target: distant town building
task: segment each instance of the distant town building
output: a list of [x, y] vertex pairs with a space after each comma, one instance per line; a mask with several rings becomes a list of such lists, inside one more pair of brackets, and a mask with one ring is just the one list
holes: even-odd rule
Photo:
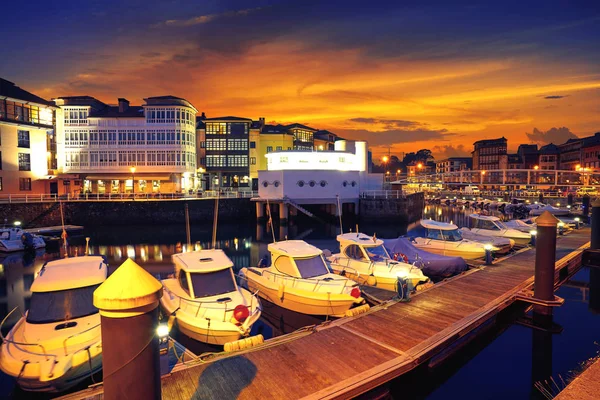
[[451, 157], [437, 161], [436, 162], [436, 173], [447, 173], [461, 171], [470, 170], [472, 166], [472, 157]]
[[523, 161], [520, 155], [518, 154], [507, 154], [507, 169], [523, 169]]
[[581, 166], [585, 168], [596, 169], [600, 169], [600, 131], [593, 136], [589, 137], [583, 139], [582, 152], [582, 157], [581, 155], [582, 162]]
[[503, 137], [498, 139], [481, 140], [474, 143], [474, 151], [472, 152], [473, 170], [486, 170], [507, 169], [507, 139]]
[[56, 167], [54, 136], [54, 104], [19, 87], [10, 81], [0, 78], [0, 194], [37, 194], [53, 192], [58, 193], [58, 184], [48, 172]]
[[314, 149], [319, 151], [328, 150], [334, 151], [335, 147], [335, 143], [338, 139], [337, 135], [329, 131], [325, 130], [320, 130], [316, 132], [315, 131], [314, 135]]
[[581, 138], [575, 139], [570, 139], [566, 142], [558, 146], [560, 151], [559, 162], [559, 170], [575, 170], [578, 165], [580, 166], [582, 162], [582, 154], [581, 156], [582, 142], [583, 142]]
[[559, 156], [560, 152], [559, 147], [551, 143], [550, 144], [543, 146], [539, 149], [539, 169], [544, 170], [557, 170], [559, 165]]
[[539, 153], [537, 144], [521, 144], [518, 148], [517, 154], [521, 160], [521, 169], [533, 169], [539, 162]]
[[[187, 100], [172, 96], [148, 97], [142, 106], [131, 106], [125, 98], [118, 98], [118, 105], [108, 105], [90, 96], [71, 96], [54, 99], [59, 108], [56, 113], [56, 127], [58, 154], [58, 165], [65, 186], [71, 186], [70, 192], [99, 193], [165, 193], [191, 190], [195, 187], [196, 165], [196, 109]], [[81, 189], [74, 185], [74, 181], [83, 183]]]

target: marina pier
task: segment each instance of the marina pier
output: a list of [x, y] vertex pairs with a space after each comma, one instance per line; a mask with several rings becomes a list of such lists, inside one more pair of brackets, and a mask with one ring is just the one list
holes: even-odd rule
[[[162, 396], [167, 399], [187, 399], [197, 396], [214, 399], [235, 398], [349, 398], [369, 391], [424, 364], [440, 362], [474, 337], [503, 310], [517, 302], [528, 304], [543, 304], [532, 297], [536, 248], [527, 248], [487, 266], [472, 269], [465, 273], [437, 284], [413, 296], [410, 302], [390, 300], [374, 307], [366, 314], [332, 321], [291, 334], [266, 341], [264, 345], [246, 350], [230, 353], [220, 353], [192, 362], [178, 365], [169, 374], [162, 377]], [[585, 228], [557, 238], [554, 288], [558, 287], [581, 268], [584, 252], [589, 248], [590, 228]], [[81, 399], [104, 398], [102, 385], [63, 397], [63, 399]]]

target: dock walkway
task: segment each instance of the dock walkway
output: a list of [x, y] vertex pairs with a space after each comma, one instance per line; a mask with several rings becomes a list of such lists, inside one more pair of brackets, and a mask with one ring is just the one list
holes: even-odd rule
[[[348, 398], [368, 391], [438, 356], [461, 339], [517, 300], [517, 295], [533, 286], [535, 250], [526, 249], [491, 266], [471, 270], [461, 275], [438, 284], [416, 295], [407, 303], [392, 301], [372, 308], [370, 312], [355, 317], [339, 319], [315, 328], [311, 333], [275, 339], [272, 344], [194, 365], [183, 367], [162, 378], [163, 399], [241, 399]], [[556, 282], [563, 281], [580, 269], [583, 250], [589, 246], [590, 229], [585, 228], [560, 237], [557, 242]], [[70, 395], [66, 398], [102, 398], [101, 389], [96, 388]]]
[[600, 358], [597, 358], [589, 367], [578, 376], [564, 389], [554, 398], [557, 400], [595, 400], [599, 398], [600, 386]]

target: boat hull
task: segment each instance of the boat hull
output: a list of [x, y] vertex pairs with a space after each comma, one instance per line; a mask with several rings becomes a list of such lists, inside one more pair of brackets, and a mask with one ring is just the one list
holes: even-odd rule
[[364, 298], [354, 298], [350, 295], [336, 294], [330, 294], [320, 293], [320, 296], [313, 296], [314, 293], [302, 290], [297, 290], [284, 286], [283, 288], [272, 285], [264, 278], [252, 272], [247, 273], [243, 270], [241, 271], [247, 279], [247, 284], [250, 291], [254, 291], [258, 290], [258, 295], [262, 298], [272, 303], [284, 308], [304, 314], [315, 315], [339, 317], [345, 316], [346, 312], [355, 305], [364, 303]]
[[471, 260], [480, 258], [485, 257], [485, 250], [469, 252], [458, 249], [452, 248], [437, 248], [425, 245], [413, 243], [413, 245], [419, 249], [432, 253], [453, 257], [461, 257], [466, 260]]
[[[385, 290], [397, 292], [397, 278], [384, 277], [373, 275], [359, 275], [348, 270], [336, 264], [331, 264], [331, 269], [337, 274], [348, 278], [360, 284], [379, 288]], [[428, 278], [425, 280], [418, 278], [408, 279], [413, 288], [417, 288], [421, 284], [429, 282]]]

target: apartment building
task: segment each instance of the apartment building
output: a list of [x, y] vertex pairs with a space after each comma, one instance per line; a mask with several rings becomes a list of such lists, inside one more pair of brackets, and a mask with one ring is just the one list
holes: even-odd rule
[[451, 157], [437, 161], [436, 162], [436, 173], [448, 173], [467, 170], [470, 170], [472, 166], [472, 158], [468, 157]]
[[131, 106], [128, 100], [119, 97], [117, 105], [109, 105], [89, 96], [73, 96], [56, 98], [56, 128], [58, 168], [64, 184], [69, 183], [71, 193], [172, 193], [193, 190], [196, 185], [196, 108], [187, 100], [170, 95], [146, 98], [141, 106]]
[[474, 150], [472, 153], [472, 158], [473, 170], [489, 170], [506, 169], [508, 164], [507, 151], [507, 139], [503, 137], [498, 139], [481, 140], [474, 143]]
[[58, 184], [48, 172], [55, 165], [55, 161], [52, 144], [54, 140], [54, 104], [36, 95], [21, 88], [12, 82], [0, 78], [0, 194], [38, 194], [51, 192], [58, 193]]
[[539, 153], [537, 144], [520, 144], [517, 153], [521, 161], [521, 169], [533, 169], [539, 162]]
[[575, 139], [570, 139], [566, 142], [558, 146], [560, 152], [559, 161], [559, 170], [574, 170], [581, 165], [582, 161], [581, 152], [583, 142], [581, 138]]
[[539, 169], [544, 170], [557, 170], [559, 166], [559, 156], [560, 152], [559, 147], [551, 143], [550, 144], [543, 146], [539, 150]]

